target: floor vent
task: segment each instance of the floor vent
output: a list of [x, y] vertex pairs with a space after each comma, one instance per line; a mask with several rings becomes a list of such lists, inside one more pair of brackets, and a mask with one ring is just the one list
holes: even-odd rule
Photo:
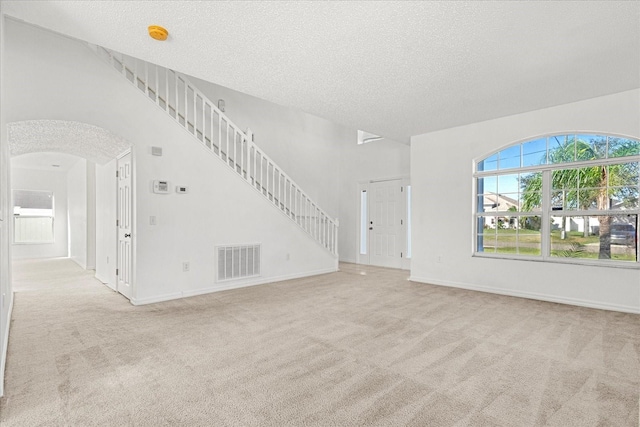
[[218, 282], [256, 276], [260, 275], [261, 250], [260, 245], [238, 245], [234, 246], [221, 246], [217, 247], [218, 263]]

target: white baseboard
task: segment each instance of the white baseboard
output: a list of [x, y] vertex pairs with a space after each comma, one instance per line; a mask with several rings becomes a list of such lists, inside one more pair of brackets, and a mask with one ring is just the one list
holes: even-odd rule
[[537, 300], [578, 306], [606, 310], [630, 313], [636, 314], [640, 314], [640, 307], [616, 304], [605, 303], [594, 301], [563, 297], [559, 296], [529, 292], [516, 291], [505, 289], [486, 286], [463, 283], [446, 281], [410, 276], [410, 281], [440, 286], [450, 287], [496, 294]]
[[113, 284], [109, 283], [109, 280], [103, 277], [98, 274], [95, 274], [94, 277], [99, 281], [110, 289], [114, 291], [116, 291], [115, 285], [111, 285]]
[[231, 281], [219, 283], [213, 286], [157, 296], [148, 298], [136, 299], [131, 299], [130, 302], [134, 305], [143, 305], [160, 302], [183, 298], [207, 294], [216, 292], [266, 284], [271, 283], [301, 278], [336, 272], [338, 267], [309, 272], [264, 278], [260, 277], [253, 278], [252, 280], [236, 281]]
[[10, 294], [11, 297], [8, 310], [7, 316], [7, 320], [5, 329], [4, 342], [2, 343], [3, 347], [2, 346], [3, 351], [0, 354], [0, 397], [4, 396], [4, 375], [6, 366], [6, 362], [8, 353], [8, 348], [9, 334], [12, 314], [14, 299], [14, 294], [12, 291]]
[[152, 297], [135, 299], [133, 298], [130, 299], [130, 303], [135, 306], [144, 305], [172, 300], [182, 298], [182, 292], [176, 292], [178, 293], [173, 293], [156, 296]]
[[186, 297], [200, 295], [215, 292], [234, 289], [271, 283], [295, 279], [330, 273], [337, 271], [337, 269], [331, 268], [330, 269], [316, 270], [317, 271], [280, 276], [265, 278], [254, 278], [254, 280], [239, 282], [225, 282], [219, 283], [211, 287], [197, 289], [183, 292], [183, 296]]
[[84, 270], [86, 270], [86, 264], [82, 264], [76, 257], [71, 257], [70, 259], [73, 261]]

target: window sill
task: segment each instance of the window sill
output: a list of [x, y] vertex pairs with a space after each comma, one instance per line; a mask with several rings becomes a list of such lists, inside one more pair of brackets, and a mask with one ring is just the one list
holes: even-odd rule
[[48, 242], [14, 242], [11, 244], [16, 245], [48, 245], [56, 243], [54, 241], [50, 241]]
[[475, 252], [472, 257], [478, 258], [482, 258], [504, 260], [531, 261], [536, 262], [562, 264], [597, 267], [630, 269], [635, 270], [640, 270], [640, 263], [636, 262], [612, 261], [584, 260], [576, 260], [564, 258], [547, 258], [527, 256], [509, 255], [503, 255], [479, 253]]

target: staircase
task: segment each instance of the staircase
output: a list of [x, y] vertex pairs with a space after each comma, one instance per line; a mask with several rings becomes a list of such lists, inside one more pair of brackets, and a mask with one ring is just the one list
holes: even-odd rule
[[336, 219], [331, 218], [270, 158], [252, 142], [252, 131], [243, 132], [211, 101], [203, 94], [183, 75], [175, 71], [97, 46], [92, 46], [93, 50], [143, 93], [153, 102], [193, 136], [194, 141], [205, 146], [209, 152], [231, 168], [275, 207], [301, 228], [312, 238], [334, 256], [338, 256], [338, 223]]

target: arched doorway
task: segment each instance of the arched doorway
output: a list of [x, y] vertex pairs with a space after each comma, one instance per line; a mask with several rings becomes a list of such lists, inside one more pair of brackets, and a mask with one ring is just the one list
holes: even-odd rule
[[[24, 227], [14, 229], [14, 258], [61, 256], [69, 257], [84, 269], [96, 271], [95, 277], [127, 298], [131, 297], [131, 274], [132, 268], [131, 233], [120, 233], [113, 227], [118, 223], [127, 223], [118, 218], [119, 206], [133, 206], [131, 181], [123, 183], [117, 182], [116, 173], [120, 162], [127, 161], [132, 172], [130, 146], [127, 141], [102, 128], [84, 123], [54, 120], [31, 120], [7, 124], [11, 161], [22, 168], [28, 167], [28, 172], [16, 168], [12, 185], [14, 197], [19, 199], [20, 203], [33, 206], [17, 206], [13, 222]], [[118, 185], [128, 185], [128, 191], [118, 192]], [[126, 281], [118, 276], [118, 271], [127, 273]], [[118, 193], [126, 194], [127, 198], [117, 197]], [[44, 205], [39, 211], [38, 200]]]

